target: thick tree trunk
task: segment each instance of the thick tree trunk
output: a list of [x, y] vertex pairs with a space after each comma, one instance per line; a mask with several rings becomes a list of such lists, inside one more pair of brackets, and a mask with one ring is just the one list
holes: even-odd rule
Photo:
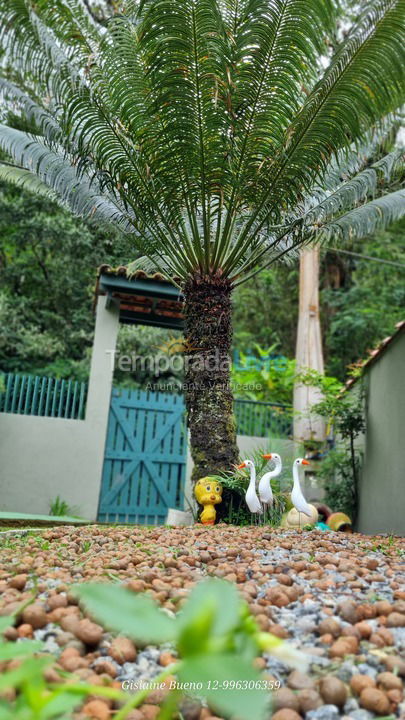
[[[185, 332], [187, 347], [185, 378], [185, 395], [191, 443], [191, 453], [194, 464], [192, 479], [194, 483], [201, 477], [231, 469], [238, 459], [235, 424], [233, 413], [233, 399], [230, 384], [230, 350], [232, 337], [231, 314], [231, 287], [228, 280], [217, 276], [211, 277], [195, 276], [187, 282], [184, 290], [185, 300]], [[223, 503], [219, 515], [223, 516], [225, 508]]]

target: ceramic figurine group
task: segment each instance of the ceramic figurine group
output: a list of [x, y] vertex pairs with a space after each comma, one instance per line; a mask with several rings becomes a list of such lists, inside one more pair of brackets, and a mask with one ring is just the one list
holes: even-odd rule
[[[250, 474], [250, 480], [248, 489], [245, 496], [246, 503], [253, 514], [262, 514], [264, 509], [273, 502], [273, 495], [271, 487], [271, 479], [280, 475], [282, 471], [282, 461], [280, 456], [275, 453], [263, 455], [263, 458], [274, 463], [274, 470], [264, 474], [260, 480], [258, 488], [258, 496], [256, 492], [256, 471], [253, 461], [247, 460], [237, 467], [238, 469], [249, 468]], [[299, 458], [294, 461], [293, 468], [293, 488], [291, 494], [291, 501], [294, 507], [285, 517], [283, 523], [284, 527], [294, 527], [301, 526], [308, 523], [313, 524], [317, 522], [318, 518], [318, 514], [317, 509], [306, 501], [301, 489], [299, 477], [299, 468], [303, 465], [309, 465], [309, 461]]]
[[[326, 513], [321, 512], [323, 522], [318, 523], [319, 516], [317, 507], [307, 502], [303, 494], [300, 483], [299, 472], [300, 467], [311, 464], [305, 459], [297, 458], [293, 464], [293, 488], [291, 494], [291, 501], [294, 507], [284, 515], [281, 525], [286, 528], [293, 528], [302, 527], [307, 524], [318, 524], [319, 529], [348, 530], [352, 527], [350, 518], [342, 513], [332, 513], [327, 506], [318, 506], [326, 509]], [[254, 462], [248, 459], [241, 463], [237, 469], [248, 468], [250, 475], [249, 485], [245, 495], [245, 501], [251, 513], [258, 517], [273, 503], [273, 494], [271, 486], [271, 479], [280, 475], [283, 467], [281, 457], [276, 453], [262, 455], [264, 459], [274, 463], [274, 469], [264, 474], [256, 488], [256, 470]], [[198, 503], [204, 507], [200, 517], [201, 523], [205, 525], [214, 525], [216, 517], [215, 505], [222, 501], [222, 485], [214, 478], [206, 477], [201, 479], [196, 483], [194, 491]]]

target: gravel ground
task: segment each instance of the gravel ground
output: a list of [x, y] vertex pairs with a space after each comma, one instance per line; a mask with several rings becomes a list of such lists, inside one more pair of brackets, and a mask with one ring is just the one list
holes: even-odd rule
[[[46, 649], [55, 656], [55, 669], [46, 670], [49, 680], [60, 681], [56, 668], [72, 671], [88, 682], [121, 687], [122, 681], [149, 681], [174, 660], [170, 646], [138, 648], [126, 637], [115, 638], [82, 614], [69, 590], [70, 584], [85, 581], [124, 581], [133, 591], [150, 591], [158, 603], [176, 613], [195, 582], [207, 575], [221, 576], [236, 584], [262, 628], [284, 638], [307, 654], [311, 663], [305, 675], [266, 655], [255, 661], [264, 674], [281, 682], [281, 689], [275, 692], [272, 720], [368, 720], [375, 717], [405, 718], [404, 686], [405, 668], [405, 539], [381, 536], [373, 538], [352, 534], [275, 530], [263, 527], [236, 528], [220, 525], [207, 529], [198, 525], [190, 528], [102, 527], [58, 527], [32, 534], [0, 536], [0, 615], [9, 614], [35, 591], [36, 602], [26, 608], [14, 627], [5, 632], [10, 640], [32, 637], [44, 641]], [[131, 720], [155, 720], [165, 691], [153, 691], [144, 705], [131, 714]], [[79, 717], [113, 718], [114, 708], [106, 701], [95, 699], [85, 705]], [[182, 708], [184, 720], [207, 720], [214, 717], [208, 709], [192, 701]]]

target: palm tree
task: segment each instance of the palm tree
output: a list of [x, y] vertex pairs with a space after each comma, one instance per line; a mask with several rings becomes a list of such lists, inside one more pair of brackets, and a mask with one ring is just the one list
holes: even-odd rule
[[108, 23], [99, 26], [80, 0], [0, 0], [2, 60], [1, 87], [7, 120], [0, 130], [0, 146], [12, 162], [1, 164], [0, 176], [69, 206], [75, 214], [117, 226], [134, 238], [134, 256], [142, 255], [130, 268], [159, 269], [181, 286], [185, 297], [185, 320], [189, 351], [185, 386], [195, 477], [229, 468], [238, 459], [229, 375], [232, 290], [266, 265], [293, 256], [305, 243], [360, 238], [405, 213], [405, 192], [400, 185], [404, 157], [396, 148], [375, 162], [371, 160], [388, 137], [405, 94], [405, 0], [371, 0], [331, 58], [330, 48], [336, 36], [338, 5], [335, 0], [125, 0]]

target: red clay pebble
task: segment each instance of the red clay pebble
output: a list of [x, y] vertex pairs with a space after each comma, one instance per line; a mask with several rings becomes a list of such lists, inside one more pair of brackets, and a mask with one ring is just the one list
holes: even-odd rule
[[403, 682], [398, 676], [393, 673], [389, 672], [383, 672], [378, 674], [376, 680], [377, 686], [381, 686], [384, 690], [390, 690], [397, 689], [402, 690], [403, 686]]
[[111, 711], [104, 701], [98, 699], [94, 699], [86, 703], [83, 707], [83, 713], [87, 716], [96, 720], [109, 720], [111, 716]]
[[357, 629], [362, 639], [367, 639], [371, 636], [372, 632], [372, 628], [371, 628], [370, 624], [365, 621], [361, 621], [357, 623], [353, 626]]
[[76, 614], [71, 613], [63, 616], [60, 620], [60, 625], [63, 630], [74, 634], [79, 624], [79, 619]]
[[160, 654], [159, 659], [159, 664], [164, 667], [166, 667], [176, 662], [177, 658], [167, 651], [165, 651]]
[[35, 603], [30, 605], [24, 609], [22, 616], [23, 622], [31, 625], [33, 629], [39, 629], [44, 627], [48, 623], [48, 619], [44, 608], [40, 603]]
[[78, 639], [87, 645], [97, 645], [100, 641], [102, 637], [103, 633], [103, 628], [97, 624], [85, 618], [86, 619], [81, 620], [73, 627], [72, 631]]
[[385, 600], [381, 600], [383, 601], [378, 601], [375, 603], [375, 607], [377, 616], [387, 616], [391, 613], [393, 609], [392, 604]]
[[314, 681], [307, 675], [297, 670], [293, 670], [289, 675], [287, 679], [287, 683], [290, 688], [294, 690], [299, 690], [307, 688], [314, 688]]
[[28, 576], [24, 572], [24, 574], [15, 575], [9, 582], [9, 586], [18, 590], [22, 591], [24, 588], [26, 584]]
[[350, 681], [350, 687], [353, 693], [360, 695], [363, 690], [368, 687], [375, 688], [376, 686], [375, 680], [369, 676], [360, 674], [355, 674], [357, 675], [353, 675]]
[[390, 703], [385, 693], [380, 690], [373, 688], [364, 688], [360, 695], [360, 705], [364, 708], [379, 715], [387, 715], [390, 711]]
[[142, 713], [142, 717], [146, 720], [156, 720], [157, 717], [160, 711], [160, 707], [156, 705], [149, 704], [145, 704], [139, 707]]
[[352, 643], [348, 641], [352, 639], [348, 636], [347, 637], [343, 637], [335, 641], [331, 647], [329, 653], [332, 658], [342, 658], [347, 655], [354, 654], [356, 650]]
[[107, 660], [102, 661], [97, 663], [94, 667], [96, 674], [106, 674], [112, 678], [116, 678], [117, 673], [116, 669], [112, 663]]
[[48, 599], [48, 605], [50, 609], [51, 610], [55, 610], [57, 608], [67, 607], [68, 603], [67, 597], [66, 595], [56, 594], [57, 595], [50, 596]]
[[302, 716], [294, 710], [286, 708], [282, 708], [272, 715], [272, 720], [302, 720]]
[[315, 689], [308, 688], [301, 690], [297, 693], [297, 697], [299, 704], [299, 711], [304, 715], [308, 712], [316, 709], [323, 705], [322, 699], [318, 692]]
[[291, 601], [288, 596], [286, 592], [276, 587], [273, 587], [268, 589], [266, 593], [266, 597], [272, 605], [280, 608], [289, 605]]
[[342, 630], [341, 625], [337, 619], [331, 617], [325, 619], [320, 622], [318, 627], [318, 631], [320, 635], [331, 635], [335, 637], [339, 636]]
[[336, 705], [338, 707], [343, 707], [347, 699], [348, 693], [345, 684], [339, 679], [330, 675], [321, 679], [319, 686], [321, 696], [326, 704]]
[[275, 691], [272, 695], [272, 706], [274, 710], [278, 710], [283, 708], [287, 708], [298, 712], [300, 708], [298, 698], [296, 694], [289, 688], [282, 687]]
[[405, 660], [397, 656], [387, 656], [381, 659], [383, 663], [389, 672], [395, 672], [402, 677], [405, 677]]
[[397, 705], [402, 702], [403, 698], [403, 692], [397, 689], [387, 690], [386, 692], [388, 699], [395, 705]]
[[387, 627], [405, 627], [405, 614], [404, 614], [397, 612], [391, 612], [387, 617]]
[[117, 662], [121, 664], [125, 662], [132, 662], [136, 659], [137, 653], [135, 646], [131, 640], [125, 637], [120, 636], [114, 639], [109, 650], [109, 655]]
[[32, 638], [33, 634], [33, 626], [27, 623], [24, 623], [17, 627], [18, 634], [20, 638], [21, 637]]
[[339, 614], [342, 619], [349, 623], [354, 624], [358, 618], [356, 612], [356, 606], [354, 602], [350, 601], [344, 601], [339, 608]]
[[14, 641], [19, 637], [18, 632], [16, 627], [10, 626], [3, 632], [3, 635], [6, 640]]
[[80, 654], [76, 648], [66, 648], [61, 654], [59, 658], [59, 663], [63, 669], [70, 672], [74, 672], [81, 668], [87, 668], [88, 663], [86, 661]]

